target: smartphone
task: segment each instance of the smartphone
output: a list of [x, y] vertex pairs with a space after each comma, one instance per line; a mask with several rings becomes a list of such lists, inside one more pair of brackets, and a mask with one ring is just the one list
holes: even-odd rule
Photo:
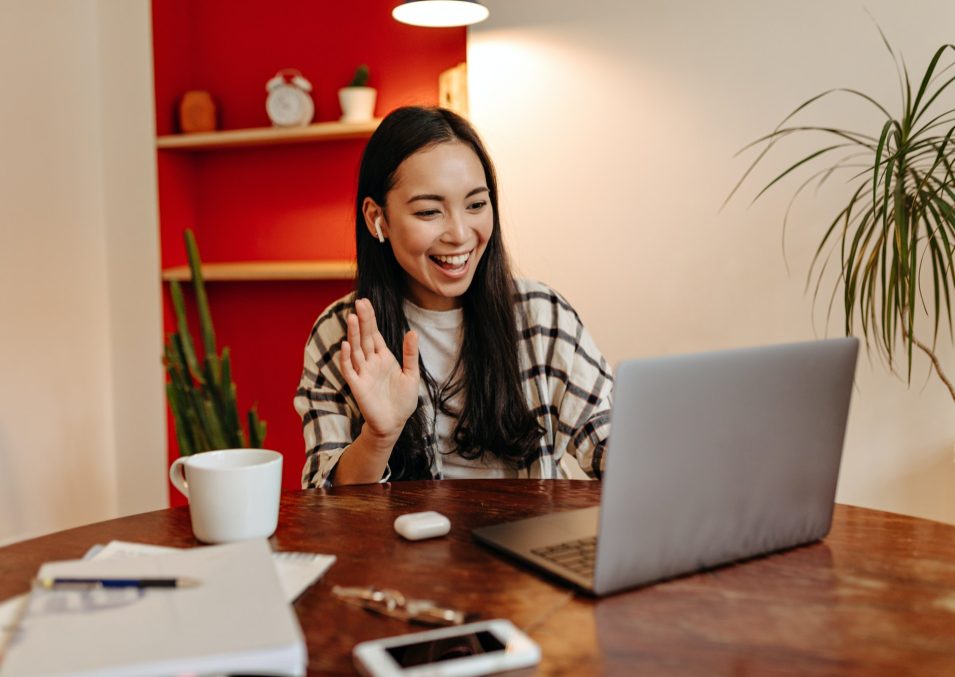
[[353, 650], [353, 659], [359, 672], [369, 677], [424, 677], [469, 677], [534, 666], [540, 661], [540, 647], [508, 620], [496, 619], [449, 627], [359, 643]]

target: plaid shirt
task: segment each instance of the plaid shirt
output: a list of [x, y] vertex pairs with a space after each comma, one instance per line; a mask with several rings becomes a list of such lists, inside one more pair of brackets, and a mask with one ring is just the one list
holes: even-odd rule
[[[539, 453], [528, 466], [518, 471], [521, 477], [557, 479], [567, 477], [560, 461], [566, 453], [573, 455], [588, 475], [599, 478], [604, 468], [604, 451], [609, 432], [613, 379], [610, 369], [574, 309], [557, 293], [542, 283], [517, 279], [516, 314], [519, 331], [518, 351], [523, 390], [530, 412], [536, 416], [543, 430]], [[303, 376], [294, 400], [295, 409], [302, 416], [307, 458], [302, 475], [303, 488], [331, 485], [332, 473], [340, 457], [361, 431], [363, 418], [338, 366], [340, 346], [346, 332], [346, 316], [353, 310], [355, 297], [353, 292], [331, 305], [316, 321], [305, 349]], [[433, 453], [432, 476], [441, 478], [439, 454], [435, 446], [435, 434], [431, 429], [425, 441]], [[425, 407], [426, 421], [433, 421], [433, 406], [423, 381], [419, 406]], [[386, 470], [383, 482], [390, 476], [390, 470]]]

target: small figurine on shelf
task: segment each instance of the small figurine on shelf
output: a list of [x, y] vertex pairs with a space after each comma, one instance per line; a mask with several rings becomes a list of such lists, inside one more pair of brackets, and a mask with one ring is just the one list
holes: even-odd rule
[[312, 121], [314, 114], [314, 104], [310, 94], [312, 87], [311, 83], [296, 69], [283, 69], [267, 82], [266, 87], [268, 93], [266, 101], [266, 111], [274, 126], [281, 127], [290, 127], [307, 126]]
[[341, 122], [361, 122], [373, 119], [377, 93], [375, 88], [367, 86], [369, 78], [369, 69], [367, 65], [363, 64], [356, 69], [352, 82], [347, 86], [339, 89], [339, 99], [343, 114], [341, 118]]
[[214, 131], [217, 127], [217, 112], [215, 103], [209, 91], [192, 90], [187, 92], [178, 100], [176, 108], [176, 130], [181, 133], [193, 133]]

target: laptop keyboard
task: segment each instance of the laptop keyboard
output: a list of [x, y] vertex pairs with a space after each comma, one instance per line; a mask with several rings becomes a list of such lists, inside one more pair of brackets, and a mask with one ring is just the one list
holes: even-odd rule
[[589, 577], [593, 575], [595, 561], [596, 535], [586, 538], [565, 542], [550, 546], [532, 549], [532, 553], [570, 570], [580, 575]]

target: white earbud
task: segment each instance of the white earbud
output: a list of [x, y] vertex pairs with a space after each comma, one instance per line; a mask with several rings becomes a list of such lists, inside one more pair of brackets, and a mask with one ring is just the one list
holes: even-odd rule
[[381, 218], [377, 217], [374, 222], [374, 227], [379, 241], [383, 244], [385, 243], [385, 239], [382, 232], [380, 224]]

